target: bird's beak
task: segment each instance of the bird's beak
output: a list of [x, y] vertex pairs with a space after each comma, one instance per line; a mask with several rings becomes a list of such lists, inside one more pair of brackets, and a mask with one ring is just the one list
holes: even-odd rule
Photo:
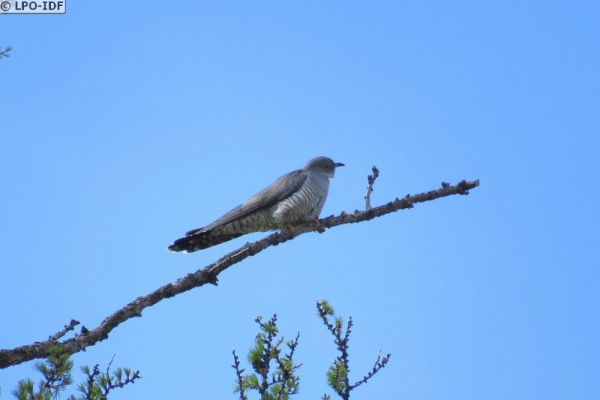
[[346, 165], [342, 163], [335, 163], [335, 167], [342, 167]]

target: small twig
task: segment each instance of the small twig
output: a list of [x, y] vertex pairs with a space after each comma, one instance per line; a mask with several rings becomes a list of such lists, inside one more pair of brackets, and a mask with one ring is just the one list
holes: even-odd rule
[[238, 385], [240, 396], [240, 400], [247, 400], [247, 397], [245, 396], [244, 389], [242, 373], [246, 370], [244, 369], [240, 369], [240, 362], [238, 357], [233, 349], [234, 363], [232, 366], [236, 371], [236, 373], [238, 381]]
[[352, 385], [351, 389], [353, 389], [368, 381], [375, 374], [387, 364], [391, 356], [391, 353], [387, 353], [385, 356], [380, 352], [372, 370], [365, 375], [361, 380], [357, 382]]
[[[277, 380], [277, 383], [281, 383], [281, 387], [279, 391], [275, 400], [287, 399], [286, 395], [289, 390], [286, 385], [293, 376], [293, 372], [298, 369], [302, 366], [302, 364], [294, 365], [292, 364], [291, 368], [287, 368], [285, 361], [289, 360], [292, 361], [295, 350], [298, 345], [300, 333], [298, 333], [294, 341], [288, 341], [287, 345], [290, 350], [290, 354], [284, 354], [283, 358], [277, 355], [276, 360], [278, 364], [281, 371], [281, 374]], [[282, 337], [281, 341], [282, 343], [283, 339]]]
[[108, 378], [110, 375], [110, 369], [114, 360], [115, 356], [115, 354], [112, 355], [114, 356], [112, 356], [110, 361], [107, 366], [106, 370], [106, 374]]
[[[290, 353], [285, 355], [288, 359], [292, 359], [299, 342], [300, 332], [298, 332], [296, 338], [288, 344], [288, 346], [290, 349]], [[298, 368], [303, 364], [299, 364], [297, 368]], [[296, 369], [296, 366], [294, 366], [294, 369]]]
[[7, 53], [12, 50], [12, 48], [11, 46], [7, 46], [4, 51], [0, 51], [0, 60], [3, 57], [9, 57], [11, 56]]
[[64, 329], [49, 337], [48, 340], [50, 342], [54, 342], [61, 338], [62, 337], [68, 332], [74, 329], [74, 327], [80, 323], [80, 322], [74, 319], [73, 318], [69, 324], [64, 326]]
[[372, 167], [373, 174], [368, 175], [368, 183], [365, 198], [364, 196], [366, 203], [366, 210], [370, 210], [372, 208], [371, 205], [370, 197], [373, 190], [373, 186], [375, 182], [375, 181], [379, 175], [379, 171], [376, 166]]

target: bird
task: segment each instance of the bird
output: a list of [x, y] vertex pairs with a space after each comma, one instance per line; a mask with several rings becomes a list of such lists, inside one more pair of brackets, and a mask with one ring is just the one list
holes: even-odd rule
[[188, 231], [184, 237], [176, 240], [167, 248], [169, 251], [190, 253], [217, 245], [239, 237], [248, 233], [283, 229], [287, 228], [295, 231], [295, 225], [317, 219], [324, 205], [328, 194], [330, 179], [334, 178], [336, 168], [344, 166], [344, 163], [334, 162], [331, 158], [320, 156], [310, 160], [303, 167], [282, 176], [269, 186], [256, 194], [244, 203], [236, 207], [212, 223], [204, 227]]

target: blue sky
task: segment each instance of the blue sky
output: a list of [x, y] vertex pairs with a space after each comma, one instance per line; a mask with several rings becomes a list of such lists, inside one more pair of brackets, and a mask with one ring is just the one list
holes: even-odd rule
[[[118, 327], [107, 340], [73, 356], [77, 366], [113, 363], [141, 370], [143, 380], [114, 394], [116, 399], [183, 398], [235, 399], [231, 350], [245, 355], [256, 332], [255, 316], [278, 314], [281, 332], [290, 339], [300, 332], [297, 362], [302, 362], [299, 400], [318, 398], [327, 391], [325, 372], [336, 353], [330, 336], [316, 316], [315, 301], [326, 297], [341, 316], [353, 316], [355, 325], [351, 341], [351, 380], [359, 380], [371, 367], [380, 350], [393, 353], [390, 364], [370, 382], [354, 391], [352, 399], [532, 399], [596, 398], [600, 390], [600, 285], [597, 206], [600, 139], [600, 5], [596, 2], [324, 2], [133, 2], [69, 2], [66, 15], [0, 15], [0, 46], [12, 45], [11, 57], [0, 60], [2, 123], [0, 127], [0, 252], [2, 271], [0, 348], [11, 348], [45, 339], [74, 318], [90, 329], [132, 300], [205, 265], [262, 234], [255, 234], [190, 255], [165, 252], [165, 247], [188, 230], [208, 224], [279, 177], [321, 154], [346, 164], [332, 182], [323, 216], [363, 209], [366, 176], [374, 164], [382, 171], [372, 198], [373, 205], [439, 187], [440, 182], [479, 179], [482, 185], [469, 195], [442, 199], [369, 222], [339, 227], [323, 235], [308, 234], [249, 259], [221, 274], [219, 287], [203, 287], [162, 302]], [[8, 399], [19, 378], [34, 376], [31, 363], [0, 371], [1, 396]]]

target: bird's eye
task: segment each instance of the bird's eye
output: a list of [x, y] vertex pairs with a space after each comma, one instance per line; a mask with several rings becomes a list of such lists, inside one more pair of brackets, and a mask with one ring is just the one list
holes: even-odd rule
[[327, 170], [331, 168], [331, 165], [329, 164], [324, 164], [322, 167]]

